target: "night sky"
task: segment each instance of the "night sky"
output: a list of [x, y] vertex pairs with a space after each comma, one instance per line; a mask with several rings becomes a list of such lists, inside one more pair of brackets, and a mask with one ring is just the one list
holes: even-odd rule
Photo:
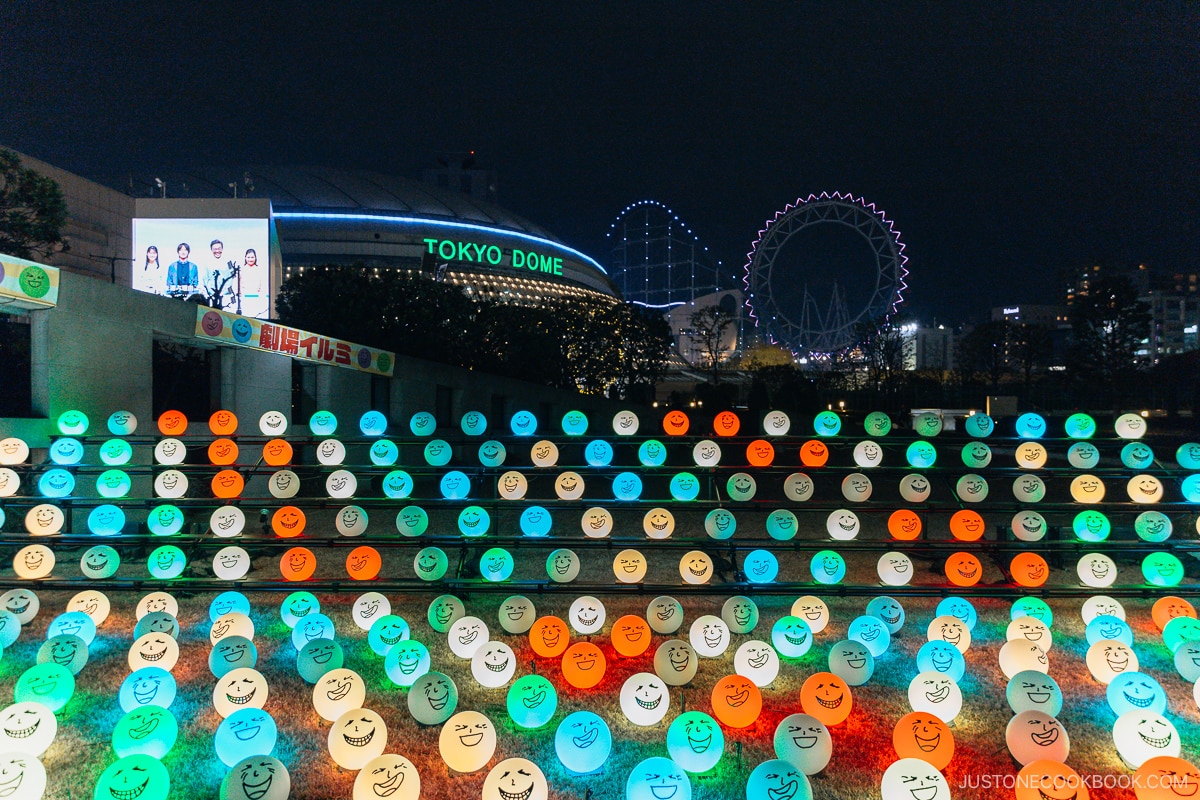
[[866, 196], [894, 219], [911, 256], [910, 306], [929, 322], [978, 318], [994, 305], [1055, 300], [1062, 294], [1056, 279], [1064, 267], [1148, 264], [1163, 271], [1197, 270], [1200, 217], [1200, 3], [829, 3], [610, 4], [320, 3], [229, 4], [145, 3], [72, 4], [6, 3], [0, 11], [0, 142], [75, 172], [112, 182], [131, 172], [201, 164], [310, 164], [373, 169], [415, 177], [442, 152], [476, 150], [480, 165], [499, 171], [500, 202], [607, 264], [605, 233], [620, 209], [648, 197], [672, 206], [734, 274], [764, 220], [799, 195], [835, 189]]

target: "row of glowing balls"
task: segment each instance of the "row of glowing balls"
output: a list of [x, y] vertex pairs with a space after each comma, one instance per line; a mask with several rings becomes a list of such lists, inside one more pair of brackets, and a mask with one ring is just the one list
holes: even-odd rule
[[[1022, 439], [1040, 439], [1049, 432], [1045, 417], [1029, 411], [1015, 419], [1015, 433]], [[1093, 417], [1085, 413], [1076, 413], [1065, 419], [1064, 432], [1069, 438], [1085, 440], [1093, 437], [1099, 429]], [[1115, 418], [1113, 430], [1121, 439], [1140, 439], [1146, 434], [1146, 420], [1138, 414], [1126, 413]], [[70, 410], [59, 415], [57, 426], [62, 435], [77, 436], [86, 434], [90, 426], [90, 419], [82, 411]], [[157, 429], [165, 436], [185, 435], [189, 423], [185, 414], [170, 409], [159, 416]], [[207, 426], [215, 436], [235, 435], [240, 421], [232, 411], [219, 410], [211, 415]], [[943, 429], [943, 417], [935, 412], [924, 412], [914, 416], [912, 426], [917, 436], [936, 437]], [[107, 419], [107, 428], [115, 437], [135, 434], [138, 423], [136, 416], [129, 411], [116, 411]], [[762, 433], [769, 436], [784, 436], [790, 432], [792, 421], [787, 413], [777, 410], [766, 413], [762, 422]], [[817, 414], [812, 421], [813, 433], [822, 436], [835, 436], [841, 433], [842, 419], [836, 412], [826, 411]], [[378, 437], [387, 433], [388, 419], [379, 411], [368, 411], [359, 418], [359, 428], [363, 436]], [[741, 420], [733, 411], [722, 411], [713, 418], [713, 432], [719, 437], [733, 437], [740, 433]], [[966, 417], [964, 427], [969, 436], [986, 439], [995, 432], [995, 423], [988, 415], [976, 413]], [[331, 411], [319, 410], [310, 417], [309, 428], [314, 435], [325, 436], [337, 433], [338, 419]], [[612, 431], [618, 436], [633, 436], [639, 431], [640, 420], [634, 412], [624, 409], [612, 417]], [[264, 436], [280, 435], [289, 428], [286, 414], [269, 410], [259, 418], [259, 428]], [[872, 412], [864, 418], [863, 429], [870, 436], [887, 436], [893, 429], [892, 419], [884, 412]], [[513, 414], [509, 421], [513, 436], [529, 436], [536, 432], [539, 422], [531, 412], [523, 410]], [[487, 417], [478, 411], [467, 411], [461, 416], [459, 426], [467, 436], [480, 436], [488, 430]], [[569, 436], [581, 436], [587, 433], [589, 422], [585, 414], [575, 410], [566, 412], [561, 421], [562, 432]], [[427, 437], [436, 433], [437, 419], [430, 412], [419, 412], [410, 417], [409, 428], [414, 436]], [[663, 430], [670, 435], [684, 435], [691, 425], [686, 413], [676, 409], [667, 412], [662, 421]]]

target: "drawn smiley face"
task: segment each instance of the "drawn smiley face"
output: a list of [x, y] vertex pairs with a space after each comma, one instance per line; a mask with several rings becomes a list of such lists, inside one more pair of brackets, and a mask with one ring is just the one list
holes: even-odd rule
[[431, 671], [422, 675], [414, 682], [407, 701], [409, 710], [415, 720], [420, 724], [429, 725], [441, 724], [451, 717], [455, 712], [458, 700], [458, 690], [452, 679], [443, 673]]
[[98, 779], [95, 790], [95, 797], [119, 799], [124, 798], [132, 798], [138, 800], [167, 800], [170, 784], [169, 774], [159, 759], [143, 753], [135, 753], [119, 759], [107, 767]]
[[645, 617], [649, 625], [656, 633], [669, 634], [676, 632], [682, 624], [684, 616], [682, 605], [674, 597], [660, 596], [652, 600], [648, 605]]
[[449, 768], [456, 772], [467, 773], [475, 772], [484, 767], [494, 754], [496, 743], [496, 730], [490, 719], [478, 711], [462, 711], [449, 718], [443, 727], [439, 739], [439, 750], [443, 760]]
[[682, 686], [691, 682], [698, 670], [698, 655], [693, 647], [683, 640], [670, 639], [660, 645], [656, 650], [654, 658], [654, 671], [662, 681], [671, 686]]
[[669, 692], [666, 683], [658, 676], [647, 673], [636, 673], [626, 680], [622, 687], [620, 695], [620, 705], [623, 713], [631, 723], [643, 727], [657, 724], [664, 718], [670, 706]]
[[934, 714], [922, 711], [915, 711], [900, 718], [893, 731], [893, 745], [899, 758], [916, 758], [926, 761], [938, 769], [943, 769], [949, 764], [954, 752], [954, 743], [952, 731], [941, 718]]
[[546, 572], [550, 579], [557, 583], [567, 583], [577, 579], [580, 569], [580, 560], [577, 554], [567, 549], [556, 549], [548, 555], [546, 563]]
[[902, 498], [906, 501], [912, 503], [921, 503], [929, 499], [932, 489], [930, 481], [924, 475], [917, 473], [911, 473], [901, 479], [899, 488]]
[[360, 770], [373, 759], [381, 755], [386, 747], [388, 733], [386, 724], [381, 716], [371, 709], [360, 708], [350, 710], [341, 716], [331, 726], [327, 741], [330, 755], [337, 764], [345, 769]]
[[634, 615], [625, 615], [615, 622], [610, 633], [611, 641], [614, 648], [620, 655], [631, 658], [638, 656], [645, 652], [651, 643], [652, 635], [648, 623], [641, 617]]

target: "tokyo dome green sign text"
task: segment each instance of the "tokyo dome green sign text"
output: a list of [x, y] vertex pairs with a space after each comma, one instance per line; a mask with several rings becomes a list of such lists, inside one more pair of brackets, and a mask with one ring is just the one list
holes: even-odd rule
[[[499, 266], [504, 262], [505, 253], [498, 245], [452, 240], [442, 240], [434, 238], [423, 238], [428, 253], [435, 254], [443, 260]], [[513, 268], [562, 275], [562, 258], [514, 248], [511, 251], [510, 264]]]

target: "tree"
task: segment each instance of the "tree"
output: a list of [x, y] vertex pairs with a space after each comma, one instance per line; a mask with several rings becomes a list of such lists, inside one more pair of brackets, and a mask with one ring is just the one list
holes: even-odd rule
[[0, 148], [0, 252], [23, 259], [47, 258], [54, 253], [69, 249], [62, 234], [67, 218], [67, 208], [61, 189], [54, 180], [22, 165], [19, 156], [11, 150]]
[[1024, 388], [1028, 391], [1034, 369], [1045, 364], [1053, 352], [1053, 344], [1049, 328], [1043, 325], [1024, 323], [1011, 327], [1009, 334], [1009, 363], [1016, 367], [1022, 375]]
[[728, 329], [737, 322], [735, 315], [718, 305], [708, 305], [695, 310], [689, 317], [689, 328], [686, 333], [692, 347], [693, 355], [698, 356], [699, 364], [709, 370], [711, 383], [719, 382], [721, 364], [728, 358], [729, 352], [725, 345]]
[[1005, 320], [993, 320], [977, 325], [959, 341], [957, 358], [960, 369], [967, 373], [981, 373], [986, 377], [989, 389], [993, 393], [998, 391], [1000, 381], [1008, 371], [1008, 356], [1007, 351], [1011, 325]]
[[1114, 276], [1101, 279], [1090, 286], [1086, 294], [1076, 296], [1071, 312], [1071, 321], [1073, 342], [1070, 352], [1070, 369], [1078, 382], [1099, 385], [1109, 394], [1106, 399], [1115, 400], [1124, 393], [1137, 369], [1136, 354], [1143, 340], [1148, 337], [1151, 317], [1148, 305], [1138, 299], [1137, 290], [1126, 276]]
[[227, 262], [228, 270], [223, 276], [218, 270], [214, 270], [209, 277], [209, 283], [201, 286], [204, 292], [207, 305], [214, 308], [223, 309], [237, 304], [238, 297], [235, 291], [237, 278], [241, 270], [241, 265], [231, 259]]
[[856, 323], [855, 334], [858, 341], [856, 348], [866, 366], [869, 383], [875, 392], [894, 388], [898, 378], [902, 375], [907, 361], [912, 355], [913, 341], [905, 336], [900, 321], [879, 320]]

